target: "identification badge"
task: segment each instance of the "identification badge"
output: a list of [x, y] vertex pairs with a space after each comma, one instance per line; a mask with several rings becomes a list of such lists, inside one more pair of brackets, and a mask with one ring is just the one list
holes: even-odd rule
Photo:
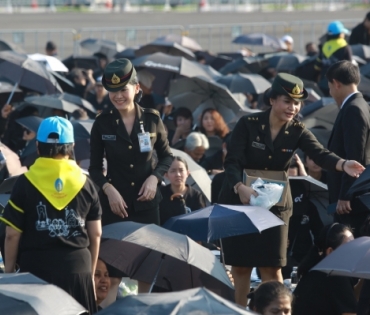
[[252, 142], [252, 147], [259, 148], [257, 149], [265, 150], [265, 144], [260, 143], [256, 142]]
[[111, 141], [116, 141], [116, 135], [102, 135], [102, 140]]
[[145, 132], [144, 129], [142, 122], [139, 123], [141, 124], [140, 127], [142, 132], [138, 134], [139, 145], [140, 147], [140, 152], [149, 152], [153, 149], [151, 147], [150, 134], [149, 132]]

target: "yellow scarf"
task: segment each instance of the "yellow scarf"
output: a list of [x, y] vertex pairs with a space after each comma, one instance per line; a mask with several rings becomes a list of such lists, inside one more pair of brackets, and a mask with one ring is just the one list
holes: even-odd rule
[[336, 51], [348, 45], [345, 39], [341, 38], [336, 38], [338, 39], [333, 39], [326, 42], [323, 47], [322, 51], [326, 58], [330, 58]]
[[26, 177], [32, 184], [57, 210], [62, 210], [72, 201], [85, 184], [86, 178], [79, 166], [72, 160], [62, 160], [50, 158], [38, 158], [35, 162], [25, 174]]

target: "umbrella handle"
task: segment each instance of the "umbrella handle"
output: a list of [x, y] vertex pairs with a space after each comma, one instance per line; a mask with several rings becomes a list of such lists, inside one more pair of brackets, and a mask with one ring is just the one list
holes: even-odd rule
[[13, 87], [11, 94], [10, 94], [6, 103], [7, 104], [11, 103], [9, 102], [11, 101], [16, 89], [17, 89], [19, 83], [17, 82]]
[[166, 255], [164, 254], [162, 254], [161, 259], [161, 261], [159, 265], [153, 280], [150, 288], [148, 293], [151, 293], [155, 284], [156, 283], [159, 272], [164, 261], [164, 259]]

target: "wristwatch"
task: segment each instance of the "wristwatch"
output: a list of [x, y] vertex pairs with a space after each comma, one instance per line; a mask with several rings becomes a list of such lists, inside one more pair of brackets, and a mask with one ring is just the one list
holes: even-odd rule
[[244, 185], [243, 184], [242, 182], [238, 182], [234, 187], [234, 190], [235, 194], [238, 194], [238, 189], [240, 185]]

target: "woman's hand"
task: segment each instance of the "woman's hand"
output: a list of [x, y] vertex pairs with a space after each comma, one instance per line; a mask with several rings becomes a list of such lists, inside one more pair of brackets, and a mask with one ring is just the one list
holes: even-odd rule
[[138, 195], [141, 196], [136, 200], [141, 201], [149, 201], [153, 199], [155, 197], [157, 189], [158, 180], [156, 176], [152, 175], [150, 175], [145, 181], [142, 186], [140, 190]]
[[298, 175], [301, 176], [307, 176], [307, 172], [306, 171], [303, 163], [300, 158], [298, 154], [294, 154], [294, 158], [298, 166]]
[[104, 189], [105, 194], [107, 195], [112, 212], [117, 215], [123, 218], [128, 217], [128, 214], [126, 210], [128, 208], [127, 205], [121, 195], [116, 189], [113, 185], [109, 184], [109, 186]]
[[352, 160], [347, 160], [344, 165], [344, 171], [349, 175], [353, 177], [359, 177], [359, 175], [366, 169], [361, 164], [356, 161]]
[[238, 191], [239, 197], [243, 205], [244, 204], [248, 204], [250, 203], [250, 199], [252, 195], [253, 195], [257, 197], [258, 195], [256, 191], [255, 191], [250, 187], [248, 187], [242, 184], [238, 187]]

